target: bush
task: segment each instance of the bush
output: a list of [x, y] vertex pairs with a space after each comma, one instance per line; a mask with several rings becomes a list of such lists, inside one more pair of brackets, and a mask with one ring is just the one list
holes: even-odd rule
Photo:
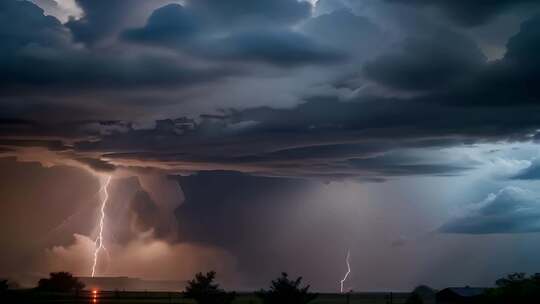
[[235, 294], [226, 292], [224, 290], [220, 289], [218, 284], [213, 283], [215, 279], [216, 273], [212, 271], [205, 274], [201, 273], [197, 273], [194, 279], [189, 281], [185, 291], [185, 296], [193, 299], [199, 304], [226, 304], [231, 303], [234, 298], [235, 298]]
[[50, 278], [44, 278], [39, 280], [38, 285], [38, 289], [40, 290], [54, 292], [70, 292], [74, 291], [77, 292], [83, 289], [86, 286], [76, 278], [69, 272], [54, 272], [50, 274]]
[[486, 303], [500, 304], [507, 303], [514, 303], [527, 304], [540, 303], [540, 274], [536, 274], [528, 277], [523, 273], [515, 273], [507, 276], [496, 281], [496, 287], [487, 291], [484, 298]]
[[282, 273], [281, 277], [271, 282], [270, 290], [267, 291], [263, 290], [257, 292], [257, 296], [260, 297], [265, 304], [306, 304], [314, 300], [318, 296], [309, 292], [310, 286], [301, 287], [302, 276], [294, 280], [289, 280], [287, 273]]
[[408, 298], [406, 302], [406, 304], [423, 304], [423, 301], [421, 296], [417, 293], [413, 292]]

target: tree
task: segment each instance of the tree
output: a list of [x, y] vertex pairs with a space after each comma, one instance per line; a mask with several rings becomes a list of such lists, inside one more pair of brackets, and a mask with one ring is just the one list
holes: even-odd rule
[[282, 273], [280, 277], [271, 282], [270, 291], [262, 290], [256, 293], [259, 298], [261, 298], [264, 304], [306, 304], [314, 300], [318, 296], [309, 292], [310, 285], [301, 288], [302, 277], [298, 277], [296, 280], [289, 280], [287, 273]]
[[422, 304], [424, 303], [421, 296], [417, 293], [413, 292], [408, 298], [406, 302], [406, 304]]
[[78, 292], [86, 286], [76, 278], [69, 272], [54, 272], [50, 274], [50, 278], [44, 278], [39, 280], [38, 285], [38, 289], [46, 291], [59, 292], [71, 292], [73, 291]]
[[540, 275], [536, 274], [529, 277], [522, 273], [515, 273], [507, 276], [496, 281], [496, 287], [487, 291], [484, 297], [486, 303], [494, 304], [505, 303], [514, 303], [527, 304], [540, 303]]
[[436, 294], [435, 290], [434, 290], [428, 286], [424, 285], [418, 285], [412, 292], [408, 298], [406, 304], [421, 304], [426, 302], [428, 303], [435, 302], [435, 294]]
[[512, 288], [520, 286], [527, 278], [525, 273], [512, 273], [514, 274], [510, 274], [503, 278], [499, 279], [495, 282], [496, 286], [502, 288]]
[[235, 297], [235, 293], [229, 293], [219, 288], [219, 285], [214, 283], [215, 278], [216, 274], [213, 270], [205, 274], [201, 273], [197, 273], [194, 279], [189, 281], [185, 291], [185, 296], [193, 299], [199, 304], [227, 304], [232, 302]]

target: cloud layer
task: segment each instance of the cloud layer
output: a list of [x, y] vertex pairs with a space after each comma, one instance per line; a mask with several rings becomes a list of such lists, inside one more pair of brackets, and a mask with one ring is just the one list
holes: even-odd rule
[[[508, 140], [528, 140], [538, 129], [536, 81], [539, 67], [534, 55], [539, 45], [538, 16], [523, 21], [521, 28], [507, 43], [507, 53], [502, 59], [488, 62], [478, 44], [460, 29], [439, 25], [432, 30], [395, 37], [395, 50], [381, 51], [376, 55], [351, 33], [334, 28], [333, 19], [363, 30], [357, 34], [371, 44], [385, 45], [380, 27], [351, 8], [344, 8], [312, 18], [311, 4], [289, 0], [278, 2], [261, 2], [256, 5], [240, 2], [226, 9], [214, 0], [169, 4], [146, 10], [148, 18], [138, 28], [130, 18], [124, 23], [112, 17], [138, 1], [118, 1], [106, 6], [109, 15], [96, 14], [104, 7], [84, 1], [78, 3], [87, 14], [64, 25], [29, 2], [7, 1], [2, 7], [12, 26], [2, 45], [4, 120], [1, 133], [10, 138], [2, 141], [8, 155], [21, 156], [28, 147], [44, 147], [61, 159], [73, 160], [97, 170], [109, 171], [116, 167], [152, 167], [180, 172], [221, 169], [242, 171], [260, 175], [334, 178], [355, 177], [367, 180], [381, 180], [394, 175], [455, 174], [467, 169], [469, 165], [408, 158], [406, 149], [431, 149], [478, 142]], [[298, 103], [285, 109], [268, 106], [250, 106], [248, 101], [240, 108], [214, 109], [213, 113], [158, 120], [147, 117], [138, 122], [136, 113], [147, 113], [153, 103], [133, 101], [127, 92], [133, 90], [143, 95], [158, 87], [182, 94], [200, 94], [199, 88], [211, 89], [226, 80], [256, 73], [276, 78], [277, 70], [318, 69], [320, 64], [329, 65], [327, 74], [338, 76], [311, 93], [300, 93]], [[95, 24], [117, 23], [116, 33], [106, 33]], [[160, 100], [160, 92], [155, 98], [159, 108], [176, 108], [176, 103]], [[98, 101], [85, 109], [83, 92], [89, 92]], [[127, 118], [107, 120], [95, 119], [103, 115]], [[33, 95], [36, 87], [45, 88], [45, 94]], [[343, 59], [358, 67], [352, 70], [343, 64]], [[106, 42], [95, 44], [102, 36], [110, 36]], [[31, 24], [39, 24], [40, 31], [30, 30]], [[33, 22], [18, 22], [31, 17]], [[224, 20], [236, 20], [225, 25]]]

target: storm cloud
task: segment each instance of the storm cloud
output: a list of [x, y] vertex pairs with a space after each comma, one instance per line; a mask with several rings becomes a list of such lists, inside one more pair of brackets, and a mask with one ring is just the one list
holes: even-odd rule
[[505, 9], [510, 9], [521, 6], [521, 5], [534, 4], [534, 1], [528, 0], [520, 0], [516, 1], [508, 0], [503, 0], [491, 1], [488, 3], [484, 3], [476, 1], [463, 1], [441, 0], [434, 1], [416, 0], [411, 1], [395, 0], [385, 0], [391, 2], [402, 3], [408, 5], [431, 6], [435, 6], [444, 12], [449, 17], [460, 24], [466, 26], [476, 26], [486, 22], [498, 14], [505, 11]]
[[[10, 229], [1, 239], [13, 245], [12, 235], [29, 238], [9, 211], [20, 216], [38, 210], [48, 216], [31, 225], [31, 234], [60, 226], [33, 250], [28, 244], [5, 249], [10, 261], [1, 265], [11, 272], [19, 254], [33, 257], [25, 272], [58, 268], [65, 259], [73, 271], [85, 271], [104, 176], [112, 176], [110, 187], [111, 244], [116, 257], [137, 264], [149, 246], [152, 258], [170, 261], [186, 258], [197, 266], [173, 268], [187, 277], [198, 268], [215, 267], [228, 273], [230, 282], [244, 288], [260, 288], [281, 265], [312, 277], [316, 287], [331, 291], [341, 275], [342, 254], [349, 246], [356, 261], [356, 287], [381, 290], [375, 282], [390, 282], [382, 287], [405, 289], [426, 280], [465, 283], [455, 280], [459, 267], [442, 261], [455, 259], [452, 250], [468, 243], [477, 262], [506, 244], [534, 238], [539, 231], [536, 182], [539, 177], [537, 154], [540, 125], [540, 59], [540, 7], [533, 1], [473, 1], [223, 0], [150, 1], [136, 0], [90, 1], [4, 0], [0, 4], [0, 178], [5, 181], [0, 193], [7, 201], [1, 213]], [[477, 276], [478, 265], [463, 265], [459, 270], [482, 285], [509, 268], [498, 266]], [[110, 273], [174, 277], [162, 264], [154, 271], [145, 265], [133, 272], [123, 262]], [[296, 258], [298, 252], [315, 253], [305, 263]], [[378, 274], [374, 260], [391, 265]], [[377, 275], [376, 281], [362, 276], [362, 269]], [[399, 258], [385, 254], [391, 249], [399, 251]]]

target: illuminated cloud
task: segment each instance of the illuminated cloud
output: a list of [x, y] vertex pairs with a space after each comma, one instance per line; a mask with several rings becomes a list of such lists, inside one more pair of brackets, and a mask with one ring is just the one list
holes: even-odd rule
[[[104, 273], [110, 276], [125, 276], [155, 280], [177, 280], [182, 281], [190, 279], [196, 272], [215, 270], [229, 277], [224, 278], [230, 281], [237, 280], [234, 276], [236, 261], [231, 255], [221, 249], [195, 244], [172, 244], [146, 237], [131, 242], [122, 246], [114, 244], [107, 247], [107, 254], [103, 254], [102, 262], [98, 266], [100, 273]], [[81, 276], [88, 276], [92, 265], [94, 241], [83, 235], [74, 234], [74, 243], [68, 246], [56, 246], [46, 251], [41, 270], [45, 273], [56, 271], [68, 271]]]

